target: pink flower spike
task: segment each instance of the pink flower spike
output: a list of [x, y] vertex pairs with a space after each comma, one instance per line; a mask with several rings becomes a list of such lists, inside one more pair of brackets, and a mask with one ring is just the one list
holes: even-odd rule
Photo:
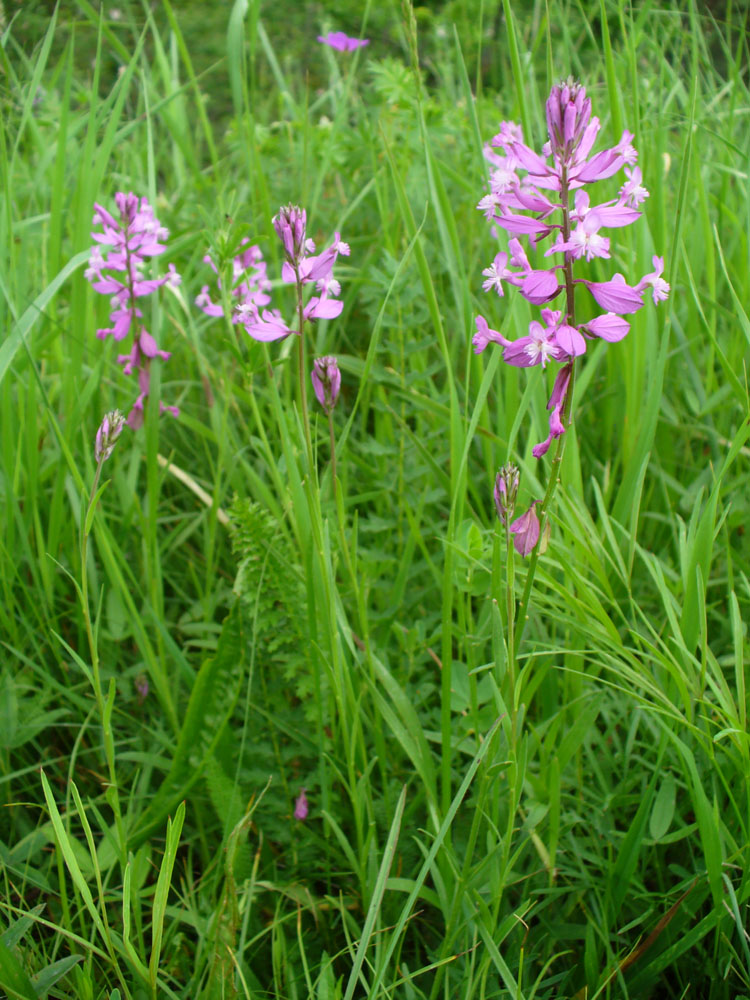
[[369, 39], [359, 39], [347, 36], [344, 32], [338, 31], [336, 32], [330, 32], [325, 36], [317, 36], [317, 41], [330, 47], [338, 51], [352, 51], [369, 44]]
[[652, 289], [652, 295], [654, 303], [666, 300], [670, 291], [670, 285], [660, 276], [663, 274], [664, 266], [663, 258], [655, 255], [652, 259], [652, 263], [655, 271], [643, 277], [636, 287], [636, 291], [642, 291], [649, 287]]
[[531, 553], [539, 540], [540, 530], [540, 523], [534, 507], [541, 501], [535, 500], [527, 511], [511, 523], [510, 530], [516, 551], [524, 558]]
[[643, 303], [640, 289], [629, 286], [621, 274], [616, 273], [610, 281], [602, 282], [583, 281], [598, 304], [606, 310], [622, 314], [633, 313], [642, 307]]
[[630, 328], [630, 324], [624, 319], [613, 312], [607, 312], [585, 323], [584, 326], [588, 333], [612, 343], [617, 342], [625, 337]]

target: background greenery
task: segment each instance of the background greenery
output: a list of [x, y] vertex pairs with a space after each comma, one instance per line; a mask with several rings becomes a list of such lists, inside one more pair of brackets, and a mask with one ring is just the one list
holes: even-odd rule
[[[171, 4], [5, 3], [1, 37], [0, 350], [0, 640], [0, 987], [14, 997], [490, 998], [495, 997], [750, 997], [750, 745], [747, 728], [748, 484], [748, 53], [744, 5], [598, 2], [514, 4], [463, 0], [425, 6], [325, 4]], [[470, 338], [478, 310], [517, 336], [533, 315], [524, 301], [484, 297], [480, 274], [496, 251], [477, 205], [487, 176], [481, 149], [503, 119], [519, 120], [539, 146], [548, 84], [571, 72], [587, 85], [607, 144], [631, 129], [650, 196], [638, 225], [612, 235], [617, 269], [636, 279], [663, 253], [673, 296], [661, 309], [643, 308], [622, 344], [598, 344], [584, 360], [547, 555], [541, 560], [516, 696], [525, 709], [518, 739], [508, 727], [501, 544], [491, 492], [497, 467], [512, 456], [523, 468], [521, 503], [541, 494], [545, 470], [530, 450], [546, 433], [544, 377], [471, 355]], [[86, 557], [104, 690], [114, 681], [111, 718], [102, 719], [87, 676], [90, 657], [79, 596], [81, 515], [94, 474], [93, 438], [104, 411], [131, 405], [135, 389], [115, 362], [116, 346], [94, 338], [109, 309], [84, 278], [94, 200], [110, 207], [116, 190], [146, 194], [171, 235], [167, 255], [183, 276], [182, 288], [149, 305], [149, 325], [173, 357], [161, 367], [161, 397], [182, 409], [176, 421], [150, 409], [145, 427], [118, 442]], [[311, 232], [321, 244], [337, 229], [353, 250], [339, 268], [345, 313], [309, 334], [312, 351], [337, 354], [345, 383], [335, 417], [341, 514], [332, 492], [327, 425], [314, 414], [317, 471], [306, 470], [295, 406], [296, 359], [288, 344], [261, 347], [191, 304], [210, 274], [204, 253], [226, 261], [244, 234], [261, 246], [274, 279], [281, 269], [270, 217], [287, 201], [306, 205]], [[314, 37], [333, 28], [372, 39], [354, 57], [319, 46]], [[102, 749], [111, 731], [116, 761], [115, 792]], [[306, 822], [291, 815], [302, 785], [311, 803]], [[290, 290], [277, 284], [274, 301], [291, 314]]]

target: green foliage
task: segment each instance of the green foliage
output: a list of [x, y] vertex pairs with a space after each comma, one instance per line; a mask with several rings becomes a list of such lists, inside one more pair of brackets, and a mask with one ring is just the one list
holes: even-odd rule
[[[0, 329], [0, 644], [0, 988], [11, 997], [213, 1000], [221, 996], [371, 1000], [704, 996], [710, 1000], [750, 996], [750, 740], [748, 736], [748, 403], [747, 34], [742, 6], [456, 0], [424, 6], [236, 3], [208, 14], [205, 3], [3, 2], [0, 32]], [[540, 559], [513, 692], [509, 692], [503, 552], [491, 496], [496, 469], [511, 456], [522, 466], [521, 505], [542, 495], [547, 468], [529, 453], [546, 421], [546, 377], [469, 351], [476, 312], [515, 337], [532, 317], [525, 303], [482, 295], [481, 274], [497, 250], [476, 207], [487, 175], [481, 146], [509, 119], [541, 143], [548, 83], [571, 72], [587, 84], [607, 142], [632, 129], [649, 196], [638, 226], [617, 232], [613, 268], [637, 277], [663, 252], [673, 295], [665, 308], [641, 310], [622, 344], [590, 346], [582, 368], [547, 553]], [[103, 691], [115, 692], [103, 719], [92, 693], [89, 637], [74, 582], [81, 579], [79, 525], [94, 476], [93, 436], [104, 411], [129, 407], [136, 390], [114, 359], [120, 348], [93, 336], [109, 306], [85, 281], [94, 200], [109, 206], [117, 189], [147, 195], [170, 232], [167, 255], [184, 278], [145, 319], [173, 356], [163, 372], [180, 418], [149, 413], [142, 432], [124, 434], [107, 466], [87, 552], [89, 595]], [[306, 356], [336, 353], [344, 379], [333, 421], [335, 483], [327, 418], [313, 404], [310, 467], [298, 407], [296, 338], [267, 347], [193, 307], [213, 256], [227, 282], [232, 255], [245, 235], [264, 251], [275, 305], [288, 317], [293, 307], [270, 217], [285, 202], [303, 203], [317, 244], [339, 230], [353, 252], [340, 262], [344, 314], [307, 331]], [[313, 40], [335, 29], [371, 38], [369, 47], [341, 55]], [[310, 814], [294, 819], [295, 802], [304, 786]], [[116, 790], [103, 755], [111, 731]]]

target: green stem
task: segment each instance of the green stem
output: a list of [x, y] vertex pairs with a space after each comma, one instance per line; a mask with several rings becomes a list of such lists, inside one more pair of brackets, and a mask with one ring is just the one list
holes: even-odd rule
[[[570, 374], [562, 412], [562, 422], [565, 432], [558, 439], [546, 490], [539, 512], [540, 532], [538, 541], [531, 555], [522, 598], [518, 608], [516, 623], [515, 641], [511, 658], [515, 662], [528, 618], [528, 607], [541, 547], [544, 539], [548, 510], [560, 480], [560, 467], [572, 418], [572, 401], [574, 393], [576, 371], [574, 358], [569, 362]], [[565, 280], [566, 303], [567, 309], [566, 322], [575, 328], [575, 305], [572, 256], [566, 251], [563, 269]], [[570, 212], [567, 167], [562, 165], [560, 193], [562, 214], [562, 223], [561, 230], [564, 243], [568, 243], [570, 236]]]
[[87, 553], [89, 532], [86, 528], [95, 499], [103, 465], [104, 457], [98, 460], [96, 472], [82, 526], [80, 553], [81, 561], [81, 603], [90, 654], [94, 692], [102, 727], [103, 743], [110, 785], [113, 790], [111, 802], [118, 834], [120, 853], [120, 861], [123, 871], [127, 863], [127, 851], [124, 826], [123, 826], [116, 775], [113, 734], [111, 727], [111, 706], [108, 712], [102, 691], [97, 645], [91, 618], [88, 591]]
[[313, 467], [313, 456], [309, 416], [307, 400], [304, 339], [304, 326], [305, 322], [302, 286], [298, 264], [294, 264], [297, 294], [298, 330], [299, 339], [298, 343], [299, 395], [305, 438], [309, 474], [311, 475]]

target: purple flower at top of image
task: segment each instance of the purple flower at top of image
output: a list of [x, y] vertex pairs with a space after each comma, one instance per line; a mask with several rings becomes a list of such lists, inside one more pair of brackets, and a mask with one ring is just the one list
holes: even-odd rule
[[[143, 424], [143, 404], [149, 388], [149, 365], [154, 358], [169, 359], [170, 353], [159, 349], [155, 339], [145, 328], [142, 312], [136, 301], [151, 294], [163, 285], [177, 286], [182, 281], [173, 264], [169, 264], [167, 272], [158, 277], [145, 277], [143, 273], [149, 259], [165, 252], [168, 232], [159, 222], [146, 198], [138, 198], [135, 194], [118, 192], [115, 196], [119, 219], [95, 202], [93, 224], [101, 227], [101, 232], [95, 231], [91, 234], [94, 242], [85, 275], [97, 292], [111, 296], [110, 327], [97, 329], [97, 337], [103, 339], [110, 335], [118, 342], [132, 335], [133, 340], [130, 351], [116, 356], [126, 375], [138, 370], [140, 393], [126, 421], [133, 430]], [[168, 410], [177, 416], [177, 408], [159, 403], [161, 411]]]
[[[518, 367], [545, 366], [551, 362], [561, 364], [548, 405], [550, 411], [548, 439], [532, 449], [537, 458], [546, 452], [552, 439], [564, 434], [572, 367], [575, 358], [586, 353], [589, 340], [619, 341], [629, 332], [629, 322], [621, 317], [642, 309], [645, 292], [650, 291], [655, 304], [666, 299], [671, 288], [663, 277], [663, 258], [653, 256], [653, 271], [631, 286], [619, 272], [604, 282], [574, 276], [574, 265], [612, 257], [612, 238], [602, 231], [626, 227], [641, 218], [640, 206], [648, 196], [630, 133], [625, 130], [616, 146], [591, 154], [601, 126], [583, 86], [571, 81], [553, 86], [546, 104], [547, 140], [539, 154], [524, 143], [521, 125], [504, 121], [484, 154], [491, 168], [489, 190], [478, 204], [496, 234], [505, 231], [508, 235], [507, 250], [497, 252], [491, 265], [483, 270], [483, 290], [505, 296], [505, 285], [516, 289], [531, 305], [542, 306], [541, 317], [530, 322], [527, 334], [513, 340], [491, 328], [484, 316], [477, 316], [473, 345], [479, 354], [492, 342], [501, 346], [505, 363]], [[593, 205], [586, 186], [612, 177], [622, 169], [626, 178], [615, 198]], [[588, 305], [605, 311], [582, 321], [575, 315], [575, 286], [583, 286], [590, 295]], [[543, 269], [531, 263], [519, 238], [525, 238], [538, 260], [560, 255], [563, 260]], [[556, 310], [549, 305], [565, 291], [564, 300]], [[543, 251], [542, 243], [550, 237], [552, 243]]]
[[352, 51], [369, 44], [369, 39], [359, 39], [348, 36], [343, 32], [339, 31], [331, 31], [326, 36], [317, 36], [317, 41], [339, 51]]

